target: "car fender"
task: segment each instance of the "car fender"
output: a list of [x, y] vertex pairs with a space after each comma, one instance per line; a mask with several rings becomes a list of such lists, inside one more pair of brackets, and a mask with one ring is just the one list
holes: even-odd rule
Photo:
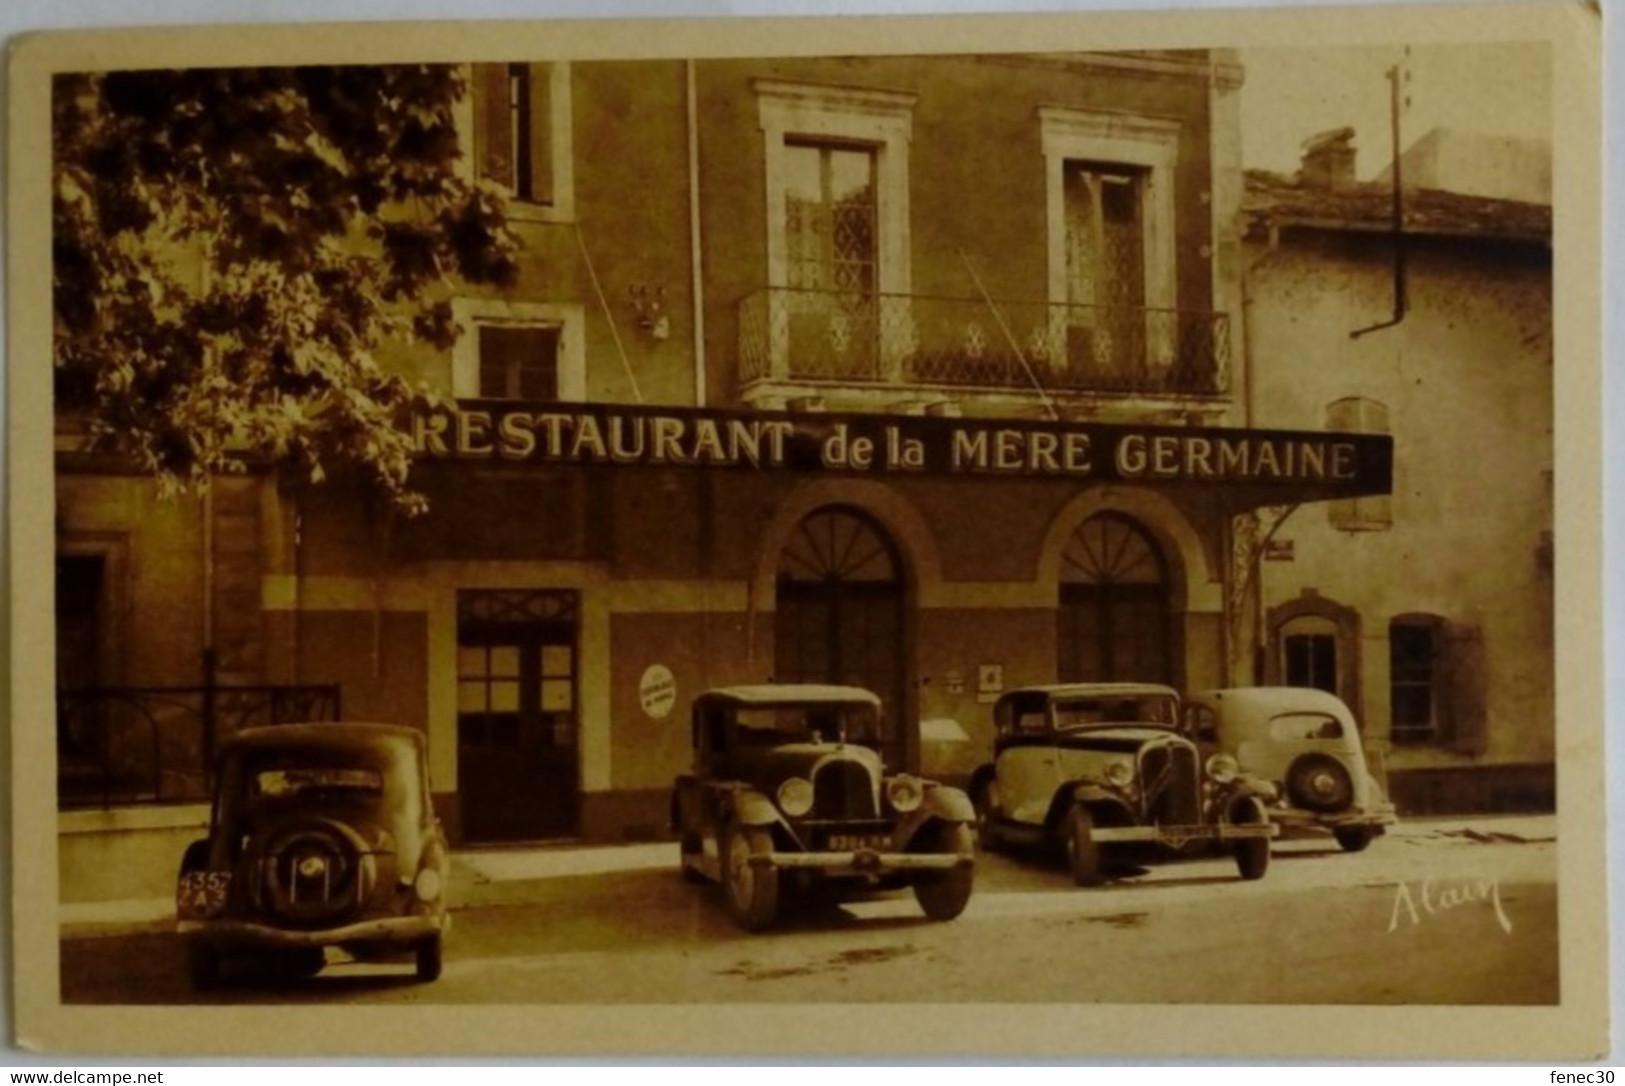
[[211, 841], [205, 838], [192, 841], [184, 851], [178, 875], [183, 876], [192, 873], [206, 870], [209, 866], [211, 847]]
[[1100, 784], [1084, 782], [1060, 789], [1056, 794], [1047, 821], [1047, 825], [1058, 826], [1073, 806], [1082, 805], [1096, 812], [1107, 812], [1107, 817], [1102, 820], [1097, 813], [1097, 822], [1116, 825], [1133, 825], [1137, 820], [1133, 812], [1120, 794]]
[[764, 794], [753, 789], [741, 789], [732, 795], [729, 802], [730, 812], [732, 820], [741, 826], [762, 827], [769, 827], [783, 824], [783, 819], [774, 802]]
[[926, 788], [920, 806], [899, 819], [893, 835], [898, 848], [907, 851], [911, 842], [923, 831], [936, 824], [966, 824], [975, 822], [975, 810], [967, 795], [961, 789], [940, 785]]
[[1280, 793], [1273, 782], [1248, 775], [1243, 775], [1236, 778], [1228, 791], [1231, 799], [1247, 796], [1256, 797], [1266, 803], [1272, 803]]
[[944, 821], [955, 822], [975, 822], [976, 812], [968, 795], [959, 788], [943, 785], [925, 788], [919, 812]]

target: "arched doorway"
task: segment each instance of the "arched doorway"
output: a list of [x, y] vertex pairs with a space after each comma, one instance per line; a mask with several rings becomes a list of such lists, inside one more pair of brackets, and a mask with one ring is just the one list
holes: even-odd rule
[[840, 505], [815, 509], [798, 524], [780, 551], [776, 577], [775, 678], [781, 682], [835, 683], [865, 687], [883, 699], [887, 724], [884, 754], [889, 765], [907, 766], [910, 753], [905, 729], [899, 725], [906, 710], [905, 583], [900, 555], [883, 529], [862, 511]]
[[1137, 521], [1120, 513], [1106, 512], [1091, 516], [1074, 530], [1061, 554], [1057, 644], [1057, 673], [1062, 682], [1143, 681], [1176, 682], [1167, 563], [1158, 544]]

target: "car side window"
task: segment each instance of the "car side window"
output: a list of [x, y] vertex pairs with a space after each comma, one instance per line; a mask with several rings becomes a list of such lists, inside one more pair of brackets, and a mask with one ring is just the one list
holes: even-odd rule
[[1200, 742], [1217, 742], [1216, 717], [1212, 709], [1204, 705], [1192, 705], [1187, 707], [1184, 717], [1185, 728], [1192, 738]]
[[1325, 740], [1342, 738], [1344, 733], [1340, 721], [1329, 715], [1321, 713], [1293, 713], [1274, 717], [1270, 723], [1270, 734], [1272, 739], [1279, 741]]

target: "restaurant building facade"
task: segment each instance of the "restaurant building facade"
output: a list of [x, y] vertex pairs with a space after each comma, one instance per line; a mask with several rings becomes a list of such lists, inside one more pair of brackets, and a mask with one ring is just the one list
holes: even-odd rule
[[[301, 712], [405, 723], [428, 732], [435, 799], [456, 842], [661, 838], [673, 779], [690, 761], [687, 701], [707, 687], [764, 680], [849, 682], [876, 690], [887, 706], [887, 758], [949, 780], [966, 778], [990, 751], [990, 702], [1009, 686], [1058, 680], [1153, 679], [1187, 689], [1254, 682], [1260, 664], [1260, 573], [1270, 508], [1389, 494], [1396, 456], [1393, 438], [1321, 422], [1274, 430], [1249, 410], [1257, 365], [1241, 341], [1242, 190], [1235, 59], [1220, 50], [1100, 54], [481, 64], [470, 67], [466, 167], [507, 188], [525, 248], [516, 285], [452, 298], [462, 334], [450, 353], [402, 348], [390, 365], [445, 392], [449, 407], [413, 421], [426, 514], [409, 520], [340, 478], [313, 487], [261, 466], [198, 497], [159, 501], [150, 483], [80, 456], [64, 433], [58, 452], [58, 671], [64, 706], [100, 706], [59, 718], [65, 851], [81, 871], [122, 832], [190, 833], [207, 748], [239, 724]], [[142, 688], [202, 690], [174, 711], [127, 708]]]

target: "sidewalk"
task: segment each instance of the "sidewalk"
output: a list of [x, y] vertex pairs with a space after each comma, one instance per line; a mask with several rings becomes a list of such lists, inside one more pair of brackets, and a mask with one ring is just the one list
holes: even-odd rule
[[[675, 842], [626, 845], [589, 845], [559, 844], [525, 847], [468, 849], [454, 853], [448, 900], [453, 909], [499, 905], [535, 904], [548, 899], [551, 881], [676, 866]], [[1455, 838], [1465, 843], [1547, 843], [1557, 839], [1556, 815], [1485, 815], [1404, 819], [1387, 833], [1397, 839]], [[79, 938], [167, 931], [173, 925], [174, 900], [165, 898], [63, 904], [59, 910], [62, 938]]]

